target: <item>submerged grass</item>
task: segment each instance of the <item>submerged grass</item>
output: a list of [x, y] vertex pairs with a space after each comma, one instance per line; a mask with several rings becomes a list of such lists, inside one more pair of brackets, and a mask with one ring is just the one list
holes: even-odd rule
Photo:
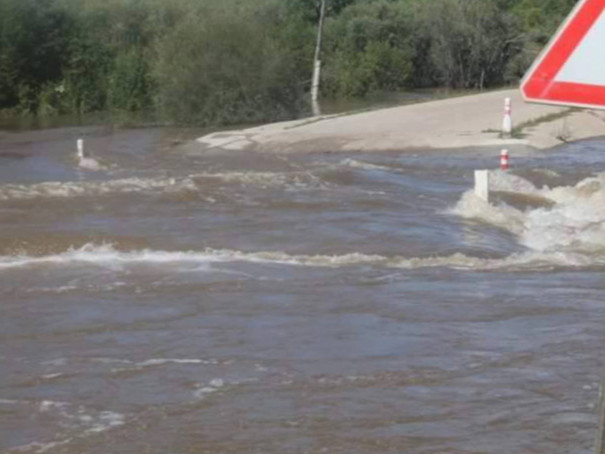
[[523, 122], [519, 124], [513, 128], [511, 133], [511, 137], [516, 138], [524, 138], [527, 134], [523, 131], [529, 128], [535, 127], [541, 124], [548, 123], [561, 119], [565, 118], [572, 114], [581, 110], [577, 108], [570, 108], [563, 111], [545, 115], [540, 117]]
[[[499, 138], [505, 138], [522, 139], [527, 137], [527, 129], [535, 127], [545, 123], [553, 122], [567, 117], [574, 113], [583, 110], [578, 108], [568, 108], [566, 110], [545, 115], [520, 123], [513, 127], [510, 136], [505, 135], [502, 130], [490, 128], [482, 131], [484, 133], [492, 133], [499, 134]], [[566, 134], [560, 134], [562, 135], [557, 137], [562, 141], [567, 141]]]

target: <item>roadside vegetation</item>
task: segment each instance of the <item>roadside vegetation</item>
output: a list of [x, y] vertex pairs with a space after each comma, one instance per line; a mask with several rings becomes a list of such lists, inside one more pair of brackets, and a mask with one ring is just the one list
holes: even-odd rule
[[[34, 115], [81, 114], [100, 111], [123, 112], [151, 112], [159, 121], [183, 124], [217, 125], [293, 118], [306, 110], [320, 0], [71, 0], [0, 0], [0, 107], [6, 115]], [[363, 97], [373, 92], [438, 87], [457, 89], [483, 89], [515, 84], [576, 1], [572, 0], [328, 0], [324, 34], [321, 96], [332, 98]]]

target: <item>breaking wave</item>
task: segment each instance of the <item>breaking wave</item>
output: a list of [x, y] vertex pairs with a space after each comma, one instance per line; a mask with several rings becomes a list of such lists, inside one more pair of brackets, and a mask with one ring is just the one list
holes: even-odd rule
[[583, 180], [573, 186], [547, 187], [537, 188], [530, 182], [520, 177], [502, 172], [490, 172], [490, 191], [513, 194], [524, 203], [522, 208], [512, 203], [487, 203], [474, 196], [472, 191], [466, 192], [451, 212], [462, 217], [475, 219], [505, 230], [516, 236], [520, 244], [529, 250], [545, 254], [563, 254], [570, 258], [586, 257], [599, 266], [605, 258], [605, 182], [605, 174], [600, 174]]
[[309, 172], [220, 172], [218, 173], [202, 173], [190, 175], [182, 178], [141, 178], [137, 177], [102, 181], [85, 181], [45, 182], [33, 184], [8, 184], [0, 186], [0, 201], [23, 200], [29, 200], [41, 198], [54, 198], [59, 199], [83, 197], [94, 197], [118, 194], [176, 194], [186, 191], [198, 191], [205, 183], [215, 181], [228, 184], [237, 184], [262, 188], [284, 187], [290, 189], [325, 187], [327, 184]]
[[300, 188], [303, 187], [324, 186], [327, 184], [310, 172], [303, 171], [287, 172], [276, 172], [244, 171], [240, 172], [236, 171], [228, 171], [230, 172], [208, 173], [201, 173], [191, 177], [197, 182], [203, 179], [216, 180], [221, 182], [233, 184], [252, 185], [263, 188], [286, 187]]
[[[0, 270], [48, 266], [89, 266], [114, 268], [140, 265], [172, 265], [185, 266], [190, 270], [200, 266], [216, 263], [239, 262], [288, 266], [333, 268], [359, 266], [406, 269], [433, 268], [440, 267], [465, 270], [535, 270], [600, 268], [605, 266], [605, 173], [585, 179], [573, 186], [547, 187], [539, 188], [521, 176], [493, 170], [490, 174], [490, 189], [494, 194], [493, 203], [487, 203], [476, 197], [472, 191], [467, 191], [449, 212], [459, 217], [476, 220], [509, 232], [525, 250], [505, 257], [477, 257], [459, 253], [445, 256], [421, 257], [390, 256], [355, 252], [339, 255], [314, 255], [290, 254], [280, 251], [247, 252], [234, 250], [208, 248], [197, 251], [168, 251], [145, 249], [117, 249], [114, 245], [89, 243], [77, 248], [67, 248], [42, 255], [20, 254], [0, 255]], [[150, 181], [119, 180], [112, 182], [88, 182], [72, 186], [60, 183], [61, 191], [77, 191], [148, 190]], [[247, 184], [275, 181], [276, 174], [227, 173], [200, 175], [194, 178], [218, 178], [224, 181], [237, 181]], [[154, 180], [153, 187], [164, 188], [168, 185], [197, 185], [192, 178], [178, 183], [166, 180]], [[20, 192], [17, 186], [0, 187], [0, 197], [16, 197]], [[39, 191], [51, 191], [56, 187], [48, 183], [33, 186]], [[297, 176], [301, 182], [310, 182], [302, 173]], [[281, 174], [284, 179], [293, 175]]]
[[191, 177], [179, 180], [172, 178], [129, 178], [125, 179], [102, 181], [60, 182], [46, 182], [29, 185], [19, 184], [0, 185], [0, 200], [4, 201], [13, 200], [28, 200], [40, 198], [61, 198], [90, 197], [129, 193], [175, 193], [185, 190], [193, 190], [197, 188]]
[[461, 253], [440, 257], [408, 258], [401, 256], [372, 255], [357, 253], [338, 255], [294, 255], [283, 252], [245, 252], [233, 250], [206, 249], [202, 251], [190, 251], [184, 252], [145, 250], [123, 252], [116, 250], [110, 245], [98, 245], [90, 244], [78, 249], [71, 249], [62, 253], [37, 257], [29, 256], [0, 256], [0, 270], [48, 266], [80, 266], [84, 265], [111, 268], [141, 265], [195, 265], [234, 262], [291, 266], [334, 268], [357, 266], [369, 266], [386, 268], [413, 269], [443, 267], [464, 270], [547, 270], [555, 268], [583, 268], [599, 266], [605, 266], [605, 256], [601, 257], [578, 253], [574, 254], [555, 251], [549, 252], [538, 252], [530, 251], [511, 255], [505, 258], [485, 258], [469, 256]]

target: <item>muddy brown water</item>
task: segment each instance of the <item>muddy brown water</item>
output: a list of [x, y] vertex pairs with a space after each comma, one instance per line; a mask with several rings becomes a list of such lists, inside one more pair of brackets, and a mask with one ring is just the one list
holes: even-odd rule
[[[596, 436], [598, 387], [602, 375], [605, 316], [605, 176], [605, 141], [574, 144], [545, 153], [511, 155], [511, 174], [492, 173], [495, 194], [489, 206], [469, 194], [474, 169], [497, 166], [498, 152], [463, 150], [362, 154], [323, 153], [302, 155], [201, 152], [192, 141], [198, 131], [159, 128], [114, 130], [102, 127], [78, 127], [8, 133], [0, 135], [0, 453], [21, 453], [588, 453]], [[105, 166], [98, 173], [79, 169], [75, 157], [75, 140], [84, 136], [86, 150]]]

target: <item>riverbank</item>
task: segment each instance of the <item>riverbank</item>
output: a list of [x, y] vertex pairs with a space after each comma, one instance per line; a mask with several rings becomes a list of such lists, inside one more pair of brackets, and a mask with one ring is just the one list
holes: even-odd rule
[[[605, 136], [605, 112], [525, 103], [518, 89], [512, 89], [358, 113], [317, 117], [308, 119], [270, 124], [247, 129], [213, 133], [196, 140], [202, 151], [218, 150], [252, 150], [278, 152], [358, 151], [400, 151], [408, 149], [440, 149], [478, 147], [492, 148], [496, 146], [521, 147], [532, 149], [547, 149], [567, 142]], [[515, 131], [513, 138], [503, 139], [500, 135], [503, 113], [503, 105], [505, 97], [511, 97], [513, 105], [513, 124]]]

